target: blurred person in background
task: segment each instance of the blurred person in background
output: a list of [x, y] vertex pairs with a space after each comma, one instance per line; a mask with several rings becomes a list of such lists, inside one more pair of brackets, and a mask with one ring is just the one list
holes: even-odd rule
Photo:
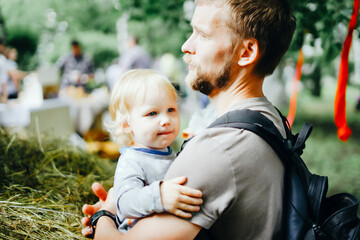
[[114, 64], [109, 67], [106, 71], [106, 77], [107, 75], [109, 89], [113, 89], [112, 88], [115, 82], [125, 71], [132, 69], [139, 68], [144, 69], [148, 69], [152, 68], [152, 58], [150, 55], [142, 46], [138, 45], [138, 38], [132, 35], [130, 35], [127, 40], [126, 44], [126, 48], [122, 55], [120, 56], [118, 64]]
[[58, 60], [57, 65], [63, 72], [62, 81], [61, 80], [60, 90], [58, 94], [61, 99], [69, 103], [70, 107], [70, 114], [75, 126], [76, 132], [81, 136], [87, 133], [91, 128], [97, 115], [104, 110], [108, 102], [108, 91], [107, 87], [91, 89], [88, 84], [89, 82], [93, 81], [94, 75], [94, 66], [91, 58], [83, 54], [81, 46], [77, 40], [73, 40], [71, 43], [72, 48], [72, 52], [66, 56]]
[[16, 62], [17, 58], [17, 50], [12, 47], [5, 47], [3, 43], [4, 42], [0, 42], [0, 81], [1, 85], [0, 89], [1, 101], [5, 102], [9, 99], [13, 99], [18, 98], [18, 94], [20, 87], [20, 81], [30, 73], [18, 70], [18, 66]]
[[7, 79], [8, 77], [6, 65], [6, 58], [3, 54], [5, 46], [4, 42], [1, 38], [0, 41], [0, 102], [6, 102], [8, 97], [7, 90]]
[[73, 40], [71, 43], [72, 48], [72, 52], [66, 56], [59, 59], [56, 64], [63, 73], [61, 82], [60, 89], [70, 86], [80, 87], [84, 88], [87, 82], [94, 77], [94, 67], [93, 62], [91, 58], [83, 54], [80, 44], [77, 40]]
[[149, 53], [142, 47], [138, 45], [138, 38], [134, 36], [129, 36], [127, 42], [127, 48], [126, 50], [121, 57], [119, 61], [119, 64], [122, 69], [143, 68], [148, 69], [146, 68], [151, 68], [152, 64], [152, 59]]
[[5, 55], [7, 59], [6, 64], [8, 72], [7, 88], [8, 94], [8, 98], [12, 99], [13, 98], [17, 98], [20, 87], [21, 80], [25, 77], [28, 73], [18, 70], [18, 66], [16, 62], [18, 54], [17, 50], [14, 48], [10, 47], [5, 49]]

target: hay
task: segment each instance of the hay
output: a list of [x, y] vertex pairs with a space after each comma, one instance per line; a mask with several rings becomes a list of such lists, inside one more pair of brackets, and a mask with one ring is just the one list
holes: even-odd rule
[[91, 184], [95, 181], [101, 182], [108, 187], [112, 185], [114, 171], [116, 162], [99, 158], [73, 146], [69, 145], [67, 141], [38, 135], [27, 139], [21, 139], [16, 135], [10, 135], [0, 128], [0, 239], [85, 239], [80, 235], [81, 227], [80, 220], [82, 216], [81, 210], [83, 203], [93, 203], [97, 200], [91, 191]]
[[68, 206], [55, 203], [51, 204], [37, 203], [24, 203], [21, 195], [17, 195], [18, 201], [0, 201], [0, 223], [1, 225], [0, 238], [9, 239], [83, 239], [79, 234], [79, 222], [80, 216], [77, 214], [73, 214], [67, 211], [73, 209], [73, 206], [69, 205]]

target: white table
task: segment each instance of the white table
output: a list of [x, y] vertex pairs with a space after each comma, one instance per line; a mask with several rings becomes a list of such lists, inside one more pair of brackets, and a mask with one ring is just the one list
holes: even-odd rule
[[51, 134], [55, 136], [62, 136], [67, 137], [71, 135], [74, 131], [74, 125], [71, 119], [70, 112], [70, 108], [69, 104], [62, 100], [57, 98], [52, 99], [48, 99], [44, 100], [41, 106], [35, 107], [24, 106], [24, 105], [15, 100], [14, 101], [10, 101], [6, 104], [0, 104], [0, 126], [9, 128], [16, 127], [22, 127], [26, 128], [30, 131], [37, 131], [37, 129], [42, 133], [47, 134]]

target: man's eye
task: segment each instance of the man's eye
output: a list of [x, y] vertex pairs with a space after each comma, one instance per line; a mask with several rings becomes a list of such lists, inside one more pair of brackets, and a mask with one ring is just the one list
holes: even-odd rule
[[168, 112], [175, 112], [177, 110], [174, 108], [170, 108], [169, 107]]
[[157, 113], [154, 111], [151, 112], [146, 115], [147, 116], [155, 116]]
[[202, 33], [199, 33], [200, 37], [206, 39], [207, 37], [208, 36]]

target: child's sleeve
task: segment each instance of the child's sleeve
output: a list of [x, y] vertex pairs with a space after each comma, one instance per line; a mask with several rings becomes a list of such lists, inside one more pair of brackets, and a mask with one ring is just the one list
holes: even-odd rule
[[164, 210], [161, 202], [160, 189], [160, 181], [156, 181], [149, 185], [145, 182], [145, 175], [141, 167], [134, 161], [128, 161], [119, 161], [116, 169], [114, 183], [114, 202], [116, 203], [118, 219], [122, 221], [126, 218], [141, 218], [149, 215], [155, 212], [163, 212]]

